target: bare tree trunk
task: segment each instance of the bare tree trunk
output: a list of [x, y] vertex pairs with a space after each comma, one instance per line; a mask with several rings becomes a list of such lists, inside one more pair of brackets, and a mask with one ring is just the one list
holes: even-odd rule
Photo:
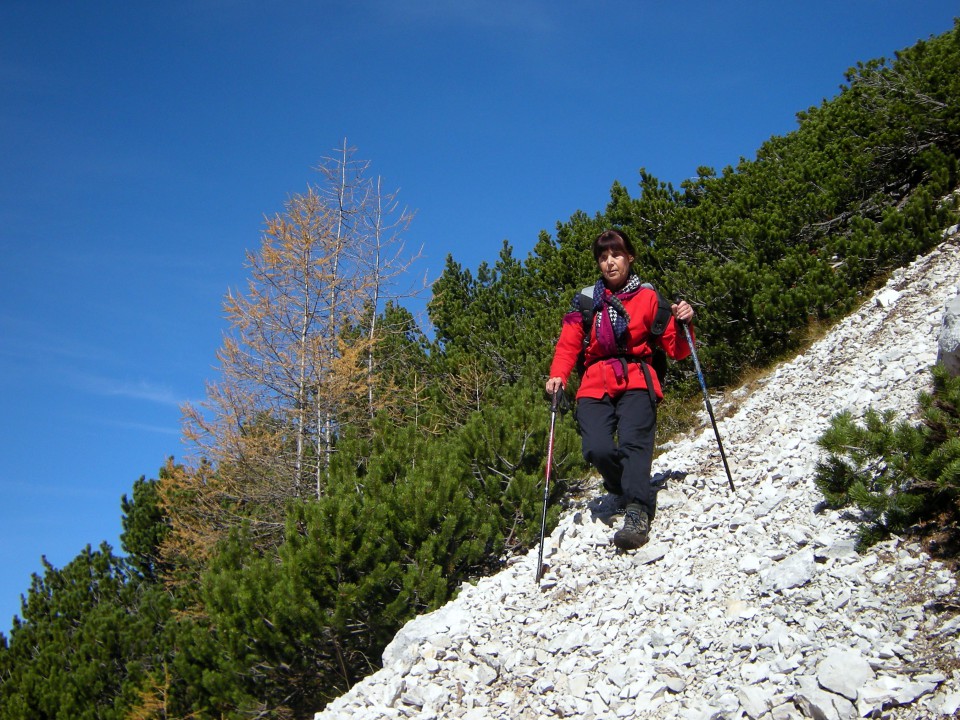
[[[304, 301], [301, 317], [300, 333], [298, 342], [302, 350], [299, 357], [296, 396], [296, 420], [297, 426], [295, 476], [297, 497], [302, 496], [303, 491], [302, 484], [304, 480], [304, 469], [307, 427], [306, 428], [308, 381], [307, 371], [308, 361], [308, 347], [311, 316], [308, 303]], [[310, 292], [309, 287], [308, 274], [304, 273], [302, 291], [305, 298], [309, 297]], [[307, 261], [304, 265], [306, 269], [310, 264], [310, 256], [308, 252]]]
[[373, 282], [371, 293], [370, 324], [368, 334], [369, 347], [367, 353], [368, 414], [371, 421], [375, 416], [374, 397], [374, 344], [376, 333], [381, 286], [380, 280], [383, 222], [383, 213], [381, 185], [381, 179], [378, 175], [375, 196], [376, 207], [373, 219], [373, 231], [371, 241], [371, 264], [373, 268]]
[[[333, 163], [339, 174], [338, 182], [330, 188], [335, 199], [336, 224], [334, 233], [335, 245], [332, 266], [332, 275], [328, 290], [328, 316], [326, 333], [328, 340], [327, 369], [331, 368], [336, 358], [337, 346], [336, 340], [340, 331], [338, 313], [338, 294], [341, 290], [340, 265], [342, 258], [342, 242], [346, 226], [348, 184], [347, 179], [347, 169], [351, 152], [345, 137], [340, 150], [340, 157]], [[329, 466], [333, 448], [334, 418], [335, 408], [326, 405], [318, 398], [318, 427], [323, 427], [322, 439], [322, 455], [324, 462], [319, 462], [321, 448], [318, 446], [318, 461], [316, 471], [316, 492], [318, 498], [322, 496], [325, 470]], [[332, 169], [328, 166], [321, 170], [332, 177]]]

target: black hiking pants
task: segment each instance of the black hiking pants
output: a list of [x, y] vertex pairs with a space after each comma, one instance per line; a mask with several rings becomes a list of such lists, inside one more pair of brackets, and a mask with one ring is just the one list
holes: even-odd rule
[[577, 418], [580, 429], [584, 458], [600, 472], [605, 488], [610, 492], [623, 496], [627, 503], [636, 502], [644, 506], [652, 520], [655, 511], [656, 492], [651, 484], [651, 472], [656, 430], [656, 408], [647, 390], [629, 390], [614, 400], [607, 395], [601, 399], [581, 398], [577, 404]]

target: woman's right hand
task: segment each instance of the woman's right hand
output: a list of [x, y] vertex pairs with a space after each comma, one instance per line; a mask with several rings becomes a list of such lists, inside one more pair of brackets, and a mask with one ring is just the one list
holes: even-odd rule
[[563, 380], [559, 377], [550, 377], [546, 383], [545, 388], [547, 393], [551, 396], [563, 390]]

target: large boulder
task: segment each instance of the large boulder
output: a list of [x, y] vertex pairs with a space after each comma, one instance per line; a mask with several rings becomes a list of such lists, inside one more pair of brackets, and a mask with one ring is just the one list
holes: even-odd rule
[[943, 323], [938, 342], [938, 351], [937, 362], [942, 364], [952, 376], [960, 376], [960, 294], [947, 302], [945, 307]]

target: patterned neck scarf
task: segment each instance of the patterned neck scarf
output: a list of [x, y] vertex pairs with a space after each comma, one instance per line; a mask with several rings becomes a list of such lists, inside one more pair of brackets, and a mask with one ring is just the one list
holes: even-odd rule
[[596, 335], [601, 351], [606, 355], [615, 355], [624, 346], [626, 333], [630, 318], [623, 305], [623, 301], [631, 297], [642, 288], [639, 276], [631, 273], [625, 285], [615, 293], [607, 289], [602, 278], [598, 280], [593, 289], [593, 294]]

